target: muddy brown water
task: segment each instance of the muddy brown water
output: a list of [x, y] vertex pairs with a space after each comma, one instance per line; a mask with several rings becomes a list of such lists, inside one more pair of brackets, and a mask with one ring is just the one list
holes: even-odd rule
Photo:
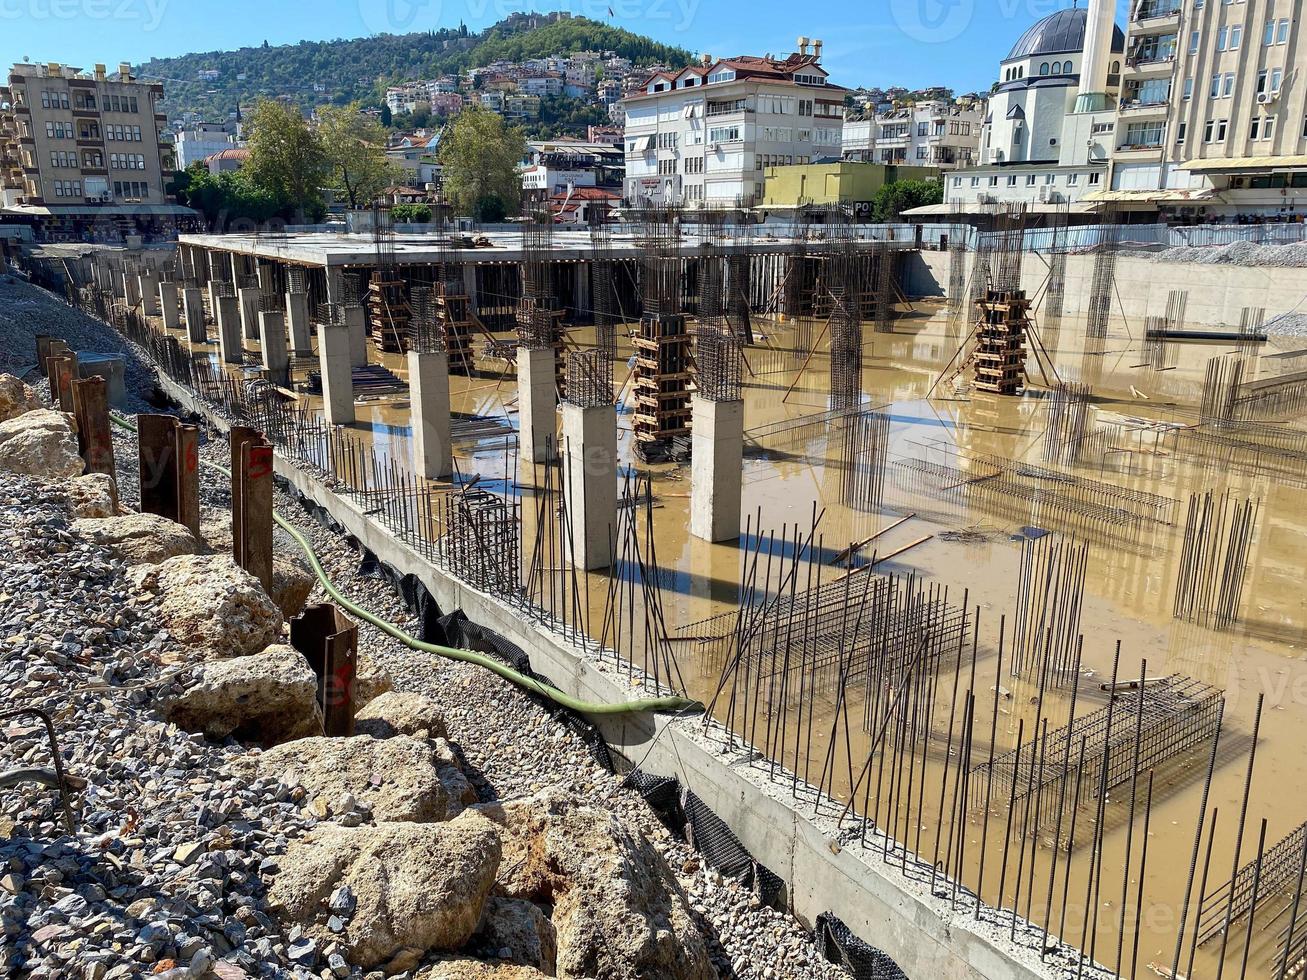
[[[1073, 473], [1177, 501], [1172, 524], [1091, 535], [1081, 629], [1084, 638], [1078, 716], [1107, 704], [1097, 685], [1108, 678], [1119, 640], [1122, 678], [1137, 678], [1146, 659], [1148, 677], [1181, 673], [1225, 690], [1225, 728], [1208, 804], [1220, 811], [1207, 892], [1230, 878], [1253, 719], [1260, 694], [1265, 703], [1239, 866], [1253, 859], [1262, 818], [1269, 847], [1307, 820], [1307, 666], [1304, 662], [1307, 615], [1307, 489], [1250, 471], [1241, 452], [1214, 468], [1141, 440], [1136, 450], [1087, 459]], [[1012, 748], [1022, 722], [1028, 737], [1042, 717], [1053, 727], [1066, 721], [1071, 691], [1048, 689], [996, 668], [998, 619], [1013, 612], [1019, 572], [1021, 507], [944, 500], [888, 473], [882, 507], [862, 511], [842, 503], [840, 441], [822, 430], [795, 434], [771, 430], [745, 455], [742, 509], [755, 529], [810, 528], [814, 502], [822, 515], [819, 533], [828, 554], [915, 513], [876, 541], [881, 555], [930, 536], [877, 568], [947, 584], [950, 599], [979, 611], [973, 764], [986, 755], [992, 725], [996, 753]], [[1066, 851], [1059, 855], [1048, 927], [1114, 968], [1122, 940], [1122, 975], [1149, 976], [1169, 972], [1191, 859], [1210, 742], [1156, 766], [1148, 833], [1142, 832], [1146, 773], [1140, 774], [1132, 831], [1129, 783], [1109, 793], [1102, 824], [1101, 874], [1090, 873], [1095, 804], [1082, 806], [1068, 880]], [[863, 330], [863, 403], [890, 416], [890, 459], [924, 459], [981, 474], [981, 455], [1040, 465], [1050, 408], [1042, 378], [1032, 365], [1032, 389], [1018, 398], [958, 393], [936, 382], [957, 351], [963, 332], [937, 303], [902, 307], [892, 334]], [[1058, 377], [1093, 384], [1092, 421], [1125, 416], [1183, 424], [1194, 423], [1207, 358], [1235, 352], [1228, 344], [1171, 344], [1161, 371], [1146, 366], [1139, 322], [1112, 320], [1106, 339], [1086, 342], [1083, 318], [1066, 316], [1059, 330], [1040, 335]], [[689, 536], [689, 465], [641, 465], [631, 451], [627, 340], [623, 336], [613, 376], [624, 397], [619, 409], [619, 455], [624, 466], [653, 477], [655, 545], [663, 573], [662, 605], [669, 630], [736, 611], [746, 556], [738, 543], [710, 544]], [[1171, 617], [1185, 509], [1191, 492], [1227, 489], [1261, 499], [1238, 622], [1220, 633]], [[828, 411], [830, 364], [825, 340], [806, 356], [822, 324], [760, 321], [744, 375], [747, 431]], [[940, 775], [959, 768], [959, 746], [945, 754], [949, 714], [959, 725], [972, 662], [968, 651], [940, 673], [929, 747], [899, 753], [918, 781], [910, 811], [900, 804], [892, 826], [928, 862], [949, 822], [940, 820]], [[779, 761], [816, 779], [828, 769], [828, 790], [842, 803], [871, 743], [861, 726], [834, 726], [833, 698], [813, 697], [807, 739], [777, 735]], [[975, 889], [981, 852], [986, 854], [985, 901], [1010, 907], [1016, 894], [1017, 844], [1002, 897], [998, 890], [1006, 803], [993, 800], [987, 830], [981, 806], [966, 818], [961, 881]], [[451, 377], [452, 408], [516, 424], [515, 381], [502, 363], [484, 362], [478, 378]], [[387, 455], [409, 465], [408, 401], [397, 395], [359, 403], [356, 431]], [[1045, 838], [1024, 861], [1019, 905], [1040, 926], [1045, 925], [1052, 849]], [[1277, 936], [1289, 917], [1280, 896], [1256, 918], [1247, 975], [1275, 976]], [[673, 646], [688, 695], [709, 701], [717, 689], [724, 662], [689, 643]], [[460, 477], [505, 478], [501, 441], [456, 444]], [[1245, 352], [1254, 378], [1301, 368], [1307, 359], [1278, 356], [1303, 345], [1276, 339]], [[608, 587], [606, 574], [583, 575], [592, 633], [603, 617]], [[1227, 941], [1225, 976], [1238, 976], [1248, 923], [1237, 920]], [[1217, 976], [1220, 937], [1198, 949], [1191, 976]], [[404, 358], [370, 349], [370, 357], [405, 377]], [[524, 555], [530, 557], [534, 504], [524, 499]], [[579, 347], [593, 341], [593, 331], [579, 327], [570, 334]], [[513, 475], [521, 484], [539, 483], [539, 467]], [[718, 701], [717, 719], [732, 717], [726, 703]], [[947, 540], [959, 528], [971, 531], [967, 540]], [[1139, 867], [1145, 839], [1148, 863], [1140, 881]], [[211, 344], [196, 355], [217, 357]]]

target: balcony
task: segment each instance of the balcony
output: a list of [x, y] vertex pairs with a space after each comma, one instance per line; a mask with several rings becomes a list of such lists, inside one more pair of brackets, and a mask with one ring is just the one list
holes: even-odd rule
[[1158, 22], [1178, 22], [1181, 6], [1180, 0], [1142, 0], [1136, 6], [1132, 19], [1134, 23], [1152, 22], [1143, 26], [1154, 26]]
[[1122, 117], [1137, 118], [1165, 114], [1169, 105], [1169, 100], [1158, 101], [1154, 100], [1122, 99], [1119, 106], [1119, 112]]

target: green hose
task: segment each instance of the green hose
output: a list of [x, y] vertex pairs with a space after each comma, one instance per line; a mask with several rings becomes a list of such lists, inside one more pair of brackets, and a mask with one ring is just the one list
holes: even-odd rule
[[[491, 671], [522, 688], [540, 695], [570, 710], [587, 715], [612, 715], [642, 712], [685, 712], [692, 708], [703, 708], [699, 702], [678, 696], [649, 698], [613, 703], [586, 701], [571, 696], [534, 678], [525, 675], [486, 655], [422, 641], [349, 600], [335, 587], [323, 568], [308, 539], [292, 524], [274, 510], [273, 518], [300, 546], [317, 578], [332, 599], [355, 616], [389, 635], [410, 648], [453, 660], [475, 664]], [[135, 433], [137, 426], [111, 412], [111, 422]], [[213, 462], [200, 460], [205, 465], [231, 478], [230, 470]]]

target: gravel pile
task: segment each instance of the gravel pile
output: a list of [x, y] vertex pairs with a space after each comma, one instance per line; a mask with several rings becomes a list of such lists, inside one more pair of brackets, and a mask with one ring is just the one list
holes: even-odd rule
[[125, 359], [125, 381], [129, 402], [123, 409], [134, 412], [150, 410], [147, 400], [154, 391], [154, 372], [136, 347], [107, 325], [52, 297], [49, 293], [13, 275], [0, 271], [0, 372], [20, 376], [35, 367], [36, 336], [47, 335], [62, 338], [76, 351], [123, 355]]
[[[76, 834], [66, 833], [54, 792], [26, 787], [0, 792], [0, 933], [0, 974], [37, 978], [76, 977], [105, 980], [157, 972], [172, 977], [209, 975], [215, 965], [226, 978], [291, 969], [287, 948], [299, 937], [283, 934], [264, 908], [261, 876], [307, 824], [293, 793], [273, 782], [236, 779], [228, 765], [243, 749], [207, 743], [160, 721], [152, 705], [181, 681], [182, 649], [153, 623], [148, 601], [135, 594], [121, 562], [71, 533], [66, 497], [26, 477], [0, 475], [0, 675], [13, 703], [42, 705], [53, 713], [65, 765], [72, 774], [87, 780]], [[43, 728], [22, 719], [10, 723], [0, 744], [0, 768], [51, 765]]]
[[1307, 268], [1307, 242], [1283, 244], [1257, 244], [1242, 241], [1224, 245], [1200, 246], [1177, 246], [1150, 253], [1148, 257], [1154, 262], [1229, 265], [1250, 267]]
[[1276, 316], [1266, 321], [1263, 327], [1269, 336], [1307, 337], [1307, 314], [1290, 312]]

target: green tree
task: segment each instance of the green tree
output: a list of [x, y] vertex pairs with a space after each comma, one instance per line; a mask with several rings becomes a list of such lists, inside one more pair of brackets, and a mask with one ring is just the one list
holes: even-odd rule
[[460, 210], [471, 213], [480, 220], [492, 220], [490, 214], [516, 212], [521, 196], [521, 179], [518, 168], [525, 153], [525, 138], [520, 128], [507, 126], [499, 115], [473, 105], [463, 110], [447, 128], [439, 146], [439, 159], [443, 166], [444, 191]]
[[274, 100], [260, 99], [248, 117], [250, 157], [242, 171], [244, 178], [274, 198], [285, 202], [299, 222], [310, 214], [322, 211], [321, 188], [329, 172], [329, 165], [318, 136], [312, 131], [298, 108]]
[[234, 224], [249, 222], [261, 224], [273, 219], [290, 217], [285, 204], [263, 189], [251, 183], [244, 170], [224, 172], [213, 176], [203, 162], [195, 162], [187, 170], [176, 173], [171, 188], [180, 202], [201, 212], [212, 230], [216, 232], [228, 231]]
[[393, 122], [393, 114], [388, 104], [383, 103], [380, 112], [380, 121], [383, 127], [389, 128]]
[[401, 204], [393, 206], [390, 211], [393, 221], [397, 223], [429, 223], [432, 217], [432, 210], [428, 205], [419, 203]]
[[877, 192], [873, 200], [873, 214], [876, 221], [886, 222], [897, 220], [903, 211], [917, 207], [942, 203], [944, 190], [942, 179], [905, 179], [890, 182], [882, 186]]
[[396, 182], [398, 170], [388, 159], [385, 151], [387, 138], [385, 128], [380, 122], [362, 114], [358, 102], [342, 107], [321, 107], [318, 111], [317, 136], [328, 167], [328, 178], [334, 188], [342, 191], [351, 208], [367, 205], [386, 187]]

